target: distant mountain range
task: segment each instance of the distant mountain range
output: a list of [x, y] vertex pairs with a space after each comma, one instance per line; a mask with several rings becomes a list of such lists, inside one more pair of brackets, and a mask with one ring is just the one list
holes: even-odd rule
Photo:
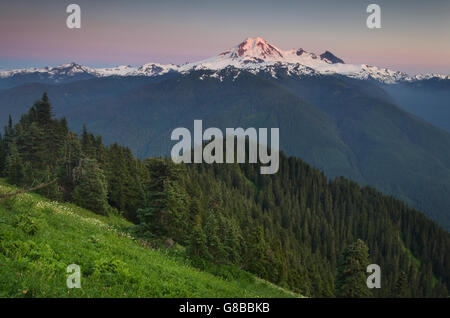
[[270, 44], [262, 38], [248, 38], [233, 48], [225, 51], [214, 57], [200, 61], [181, 65], [153, 63], [148, 63], [138, 67], [128, 66], [119, 66], [111, 68], [92, 68], [73, 63], [52, 67], [11, 70], [0, 71], [0, 88], [9, 88], [19, 83], [32, 82], [61, 83], [88, 78], [114, 76], [159, 76], [170, 72], [185, 73], [200, 70], [210, 70], [217, 71], [209, 76], [218, 76], [217, 72], [231, 66], [235, 68], [248, 71], [255, 74], [261, 71], [277, 68], [285, 68], [289, 74], [298, 76], [329, 75], [333, 74], [346, 76], [359, 79], [373, 79], [385, 83], [412, 82], [435, 78], [440, 79], [450, 79], [449, 75], [430, 74], [410, 76], [406, 73], [364, 64], [345, 64], [342, 59], [327, 51], [319, 55], [308, 52], [303, 49], [282, 50]]
[[450, 230], [450, 132], [449, 102], [450, 98], [450, 80], [448, 76], [440, 75], [409, 76], [403, 73], [369, 66], [344, 64], [342, 59], [328, 52], [318, 55], [301, 50], [282, 51], [260, 38], [250, 39], [208, 60], [178, 66], [174, 65], [149, 64], [136, 68], [126, 66], [109, 69], [93, 69], [73, 64], [52, 68], [2, 72], [0, 83], [0, 117], [5, 125], [10, 113], [15, 121], [46, 91], [58, 116], [66, 116], [74, 129], [80, 131], [84, 123], [90, 130], [103, 136], [105, 143], [117, 142], [130, 147], [140, 158], [169, 154], [172, 144], [170, 133], [176, 127], [192, 127], [194, 119], [202, 119], [205, 127], [280, 127], [280, 147], [286, 154], [299, 156], [331, 177], [346, 176], [362, 184], [368, 184], [397, 197], [428, 215], [446, 229]]

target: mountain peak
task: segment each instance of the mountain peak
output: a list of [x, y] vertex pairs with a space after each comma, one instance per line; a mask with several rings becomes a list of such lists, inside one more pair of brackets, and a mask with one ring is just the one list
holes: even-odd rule
[[253, 38], [249, 37], [238, 45], [230, 52], [232, 58], [240, 58], [245, 57], [256, 58], [264, 60], [270, 59], [268, 60], [278, 59], [283, 57], [281, 50], [270, 44], [264, 39], [260, 37]]
[[95, 73], [95, 70], [91, 68], [81, 65], [75, 62], [71, 62], [69, 63], [64, 64], [51, 68], [47, 68], [47, 69], [51, 74], [56, 75], [54, 74], [63, 75], [73, 75], [82, 73], [87, 74]]
[[81, 65], [74, 62], [69, 62], [71, 63], [67, 63], [56, 66], [53, 68], [62, 69], [75, 68], [79, 68], [83, 67]]
[[339, 63], [344, 64], [346, 63], [341, 59], [339, 58], [329, 51], [326, 51], [320, 55], [320, 58], [325, 61], [330, 63], [331, 64], [335, 64]]

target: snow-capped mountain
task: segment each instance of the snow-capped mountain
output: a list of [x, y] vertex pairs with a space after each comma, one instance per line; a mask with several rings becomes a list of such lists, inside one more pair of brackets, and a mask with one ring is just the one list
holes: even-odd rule
[[283, 50], [272, 45], [262, 38], [248, 38], [233, 48], [225, 51], [214, 57], [196, 62], [180, 65], [170, 64], [148, 63], [138, 67], [128, 66], [120, 66], [109, 68], [92, 68], [73, 63], [61, 65], [56, 67], [36, 68], [4, 71], [0, 71], [0, 78], [5, 78], [29, 74], [44, 76], [58, 82], [60, 78], [81, 75], [96, 77], [119, 76], [157, 76], [171, 72], [188, 73], [195, 70], [209, 70], [213, 72], [207, 76], [220, 78], [219, 72], [230, 67], [240, 70], [245, 70], [253, 73], [268, 72], [273, 76], [277, 77], [277, 70], [285, 70], [288, 75], [304, 76], [321, 75], [341, 75], [359, 79], [373, 79], [385, 83], [396, 83], [404, 81], [415, 81], [433, 78], [450, 79], [448, 75], [431, 74], [410, 76], [406, 73], [364, 64], [346, 64], [344, 60], [327, 51], [319, 55], [300, 49]]
[[302, 49], [282, 50], [270, 44], [262, 38], [248, 38], [232, 49], [226, 51], [214, 57], [197, 62], [184, 65], [178, 69], [182, 72], [187, 72], [194, 69], [198, 70], [202, 69], [219, 71], [230, 66], [256, 73], [263, 71], [268, 71], [274, 76], [276, 76], [275, 68], [286, 70], [288, 74], [300, 76], [311, 75], [318, 75], [322, 74], [327, 75], [337, 74], [360, 79], [374, 79], [386, 83], [394, 83], [402, 81], [412, 81], [437, 77], [443, 79], [450, 79], [449, 76], [435, 74], [410, 76], [406, 73], [364, 64], [346, 64], [342, 59], [327, 51], [319, 55]]
[[315, 70], [321, 67], [323, 68], [338, 63], [334, 63], [326, 57], [328, 56], [336, 58], [332, 53], [328, 52], [331, 55], [326, 55], [322, 58], [313, 53], [309, 53], [302, 49], [297, 49], [284, 51], [270, 44], [262, 38], [248, 38], [232, 49], [226, 51], [214, 57], [194, 63], [187, 64], [181, 67], [181, 71], [187, 71], [191, 69], [202, 69], [219, 70], [229, 66], [232, 66], [239, 69], [256, 70], [261, 70], [269, 66], [277, 64], [279, 65], [298, 64], [311, 68]]
[[38, 68], [20, 69], [10, 70], [8, 71], [4, 70], [0, 70], [0, 77], [5, 78], [3, 77], [8, 77], [16, 75], [20, 75], [34, 73], [38, 73], [47, 74], [50, 76], [72, 76], [78, 74], [95, 74], [96, 70], [92, 68], [80, 65], [73, 62], [72, 63], [64, 64], [59, 66], [53, 67]]

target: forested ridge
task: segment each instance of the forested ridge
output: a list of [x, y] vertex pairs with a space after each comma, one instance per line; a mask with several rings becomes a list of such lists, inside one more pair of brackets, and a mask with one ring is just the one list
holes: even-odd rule
[[260, 175], [258, 164], [188, 164], [176, 165], [166, 158], [136, 159], [127, 147], [103, 144], [101, 138], [90, 133], [85, 128], [79, 136], [69, 130], [66, 120], [53, 118], [49, 98], [45, 94], [16, 124], [10, 119], [0, 142], [0, 174], [10, 183], [23, 187], [30, 187], [56, 179], [58, 181], [36, 191], [54, 200], [70, 201], [101, 214], [120, 213], [135, 224], [133, 231], [147, 240], [157, 242], [173, 242], [184, 247], [180, 252], [199, 268], [216, 271], [225, 266], [235, 266], [304, 295], [324, 297], [341, 296], [341, 278], [335, 279], [344, 255], [352, 255], [347, 246], [368, 247], [368, 255], [363, 262], [380, 264], [382, 272], [382, 288], [368, 291], [367, 296], [402, 297], [447, 297], [450, 284], [450, 234], [420, 213], [393, 197], [384, 195], [371, 187], [361, 187], [354, 182], [341, 177], [330, 181], [322, 172], [309, 166], [299, 158], [280, 156], [280, 169], [275, 175]]

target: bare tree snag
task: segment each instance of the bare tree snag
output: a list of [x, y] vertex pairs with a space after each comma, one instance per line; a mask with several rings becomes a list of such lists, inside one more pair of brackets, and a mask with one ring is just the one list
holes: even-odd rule
[[56, 182], [58, 180], [56, 179], [53, 180], [47, 183], [43, 183], [34, 187], [26, 189], [23, 189], [12, 193], [0, 194], [0, 199], [4, 199], [7, 198], [20, 194], [36, 190], [43, 188], [52, 184]]

